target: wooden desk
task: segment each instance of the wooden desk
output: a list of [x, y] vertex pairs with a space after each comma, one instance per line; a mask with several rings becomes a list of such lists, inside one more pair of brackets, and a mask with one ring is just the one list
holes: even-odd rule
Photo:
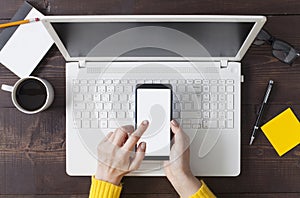
[[[90, 177], [70, 177], [65, 174], [65, 75], [64, 60], [57, 48], [53, 46], [33, 74], [49, 80], [55, 88], [56, 95], [54, 103], [48, 110], [36, 115], [24, 115], [14, 108], [8, 93], [0, 91], [0, 198], [13, 197], [21, 198], [38, 197], [88, 197], [90, 182]], [[242, 72], [245, 76], [245, 81], [242, 85], [242, 166], [241, 175], [235, 178], [203, 178], [218, 197], [265, 197], [300, 197], [300, 145], [280, 158], [262, 133], [258, 135], [253, 146], [248, 146], [251, 130], [255, 121], [257, 111], [261, 102], [268, 80], [273, 79], [276, 84], [271, 96], [268, 107], [265, 112], [263, 122], [267, 121], [287, 107], [291, 107], [300, 119], [300, 57], [291, 68], [272, 57], [269, 45], [257, 47], [251, 47], [244, 58]], [[273, 35], [289, 42], [300, 49], [300, 2], [296, 0], [283, 0], [263, 1], [258, 0], [244, 1], [181, 0], [176, 1], [172, 0], [142, 0], [138, 1], [132, 0], [119, 1], [115, 0], [92, 0], [88, 1], [76, 0], [32, 0], [31, 3], [38, 9], [46, 15], [85, 14], [255, 14], [268, 16], [268, 21], [265, 26]], [[131, 198], [138, 197], [177, 197], [176, 193], [165, 177], [130, 177], [124, 179], [124, 188], [121, 196]], [[0, 0], [0, 23], [8, 21], [22, 4], [23, 0]], [[4, 83], [13, 84], [18, 78], [1, 65], [0, 70], [0, 84]]]

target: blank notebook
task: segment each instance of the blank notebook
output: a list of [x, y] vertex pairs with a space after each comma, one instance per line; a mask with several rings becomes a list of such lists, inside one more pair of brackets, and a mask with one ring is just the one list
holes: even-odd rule
[[281, 156], [296, 146], [300, 143], [300, 124], [297, 118], [290, 108], [288, 108], [277, 116], [271, 120], [261, 127], [262, 130], [272, 145], [275, 149], [279, 156]]

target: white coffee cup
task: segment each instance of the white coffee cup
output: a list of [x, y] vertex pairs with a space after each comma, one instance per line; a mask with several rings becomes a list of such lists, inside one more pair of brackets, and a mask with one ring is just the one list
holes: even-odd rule
[[52, 86], [47, 80], [32, 76], [28, 76], [30, 77], [23, 78], [17, 81], [13, 86], [2, 84], [1, 89], [5, 91], [11, 92], [11, 96], [13, 103], [17, 109], [24, 113], [29, 114], [34, 114], [42, 111], [48, 108], [52, 104], [54, 97], [54, 91]]

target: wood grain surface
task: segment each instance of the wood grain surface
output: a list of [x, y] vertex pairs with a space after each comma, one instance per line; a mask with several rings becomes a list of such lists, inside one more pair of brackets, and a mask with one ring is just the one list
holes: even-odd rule
[[[49, 80], [55, 88], [55, 101], [49, 109], [36, 115], [25, 115], [14, 108], [9, 93], [0, 90], [0, 198], [27, 198], [31, 197], [52, 198], [56, 197], [69, 198], [81, 198], [89, 196], [90, 177], [70, 177], [66, 175], [65, 168], [65, 62], [57, 48], [53, 46], [32, 74]], [[250, 135], [268, 80], [272, 78], [275, 82], [275, 86], [265, 112], [262, 123], [266, 122], [286, 108], [291, 107], [299, 119], [300, 117], [300, 58], [291, 66], [282, 63], [272, 57], [270, 45], [251, 46], [242, 62], [242, 72], [246, 78], [242, 86], [242, 171], [240, 176], [234, 178], [214, 177], [203, 178], [209, 186], [218, 197], [233, 198], [241, 197], [250, 198], [267, 198], [300, 197], [300, 146], [295, 148], [282, 157], [278, 156], [264, 135], [259, 133], [253, 146], [248, 146]], [[300, 1], [294, 0], [253, 1], [231, 0], [216, 1], [210, 0], [154, 0], [150, 1], [146, 0], [91, 0], [87, 1], [77, 0], [33, 0], [29, 2], [46, 15], [119, 14], [249, 14], [267, 15], [268, 19], [265, 28], [273, 35], [289, 42], [300, 50]], [[165, 177], [127, 177], [123, 179], [124, 185], [121, 197], [130, 198], [155, 198], [164, 197], [169, 198], [178, 196]], [[22, 4], [23, 0], [0, 0], [0, 23], [7, 22]], [[0, 64], [0, 83], [12, 84], [18, 80], [16, 76]]]

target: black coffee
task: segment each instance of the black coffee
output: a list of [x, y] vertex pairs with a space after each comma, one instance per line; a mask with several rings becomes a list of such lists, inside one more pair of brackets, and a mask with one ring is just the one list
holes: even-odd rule
[[16, 91], [16, 100], [20, 106], [26, 110], [31, 111], [37, 110], [41, 108], [45, 103], [47, 98], [47, 92], [45, 87], [42, 82], [39, 81], [35, 79], [27, 79], [20, 83]]

